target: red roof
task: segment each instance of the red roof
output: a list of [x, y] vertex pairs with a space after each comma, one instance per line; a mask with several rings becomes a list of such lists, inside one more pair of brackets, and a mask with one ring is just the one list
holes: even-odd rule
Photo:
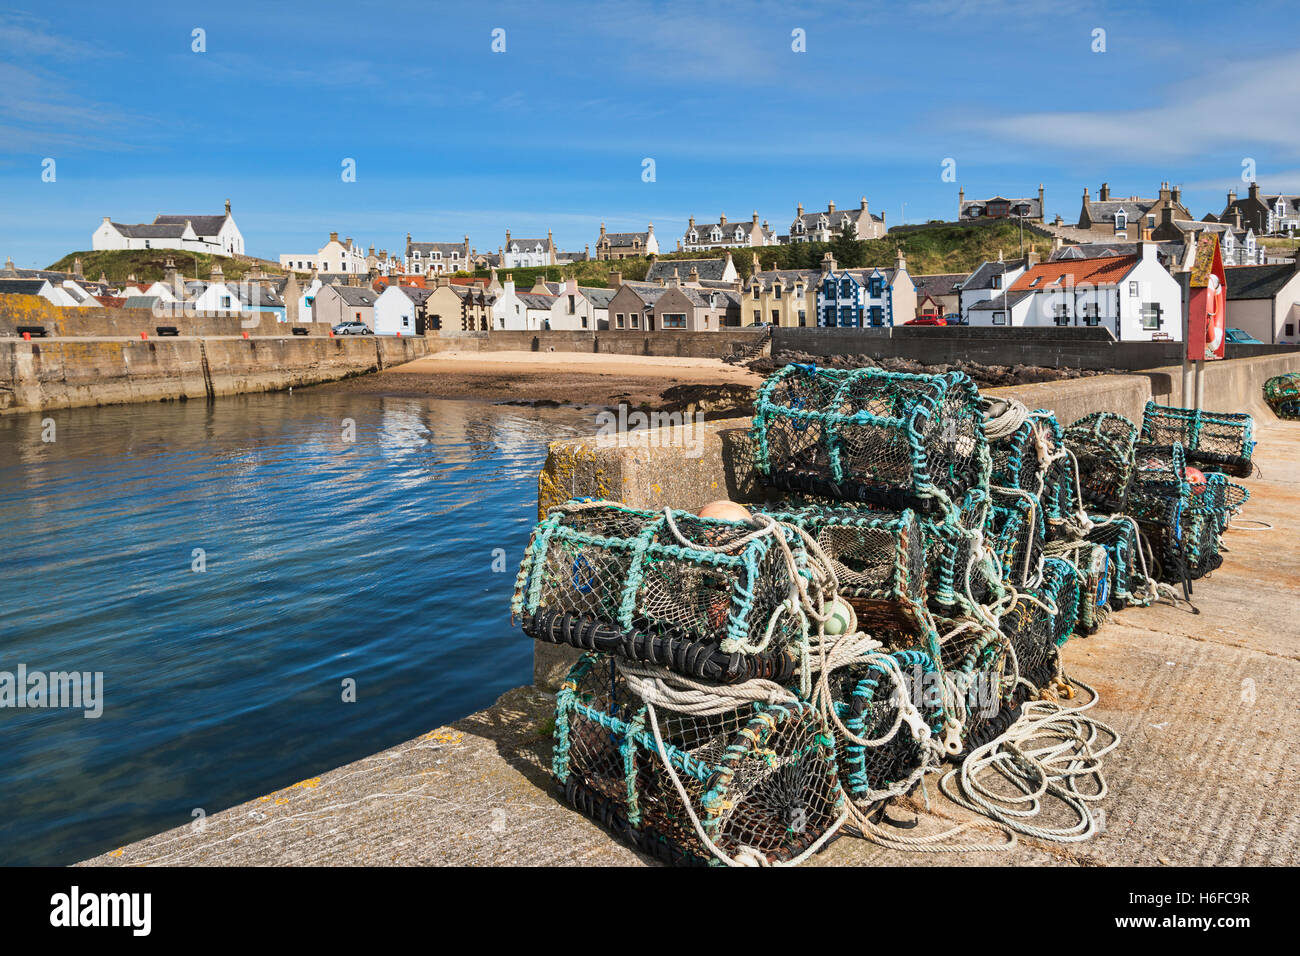
[[1116, 284], [1138, 264], [1140, 257], [1135, 255], [1090, 259], [1077, 259], [1059, 260], [1040, 264], [1028, 269], [1007, 291], [1038, 291], [1064, 286], [1086, 284], [1097, 286]]

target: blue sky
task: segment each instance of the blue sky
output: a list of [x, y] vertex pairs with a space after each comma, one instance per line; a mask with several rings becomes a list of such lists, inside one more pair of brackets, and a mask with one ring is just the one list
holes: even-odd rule
[[[728, 2], [459, 4], [226, 2], [219, 5], [19, 2], [0, 12], [0, 254], [30, 268], [86, 247], [100, 218], [149, 222], [157, 212], [216, 213], [229, 196], [250, 253], [269, 257], [317, 249], [332, 229], [365, 245], [398, 249], [409, 230], [416, 239], [450, 241], [469, 233], [473, 246], [496, 250], [508, 226], [516, 237], [553, 233], [561, 249], [592, 244], [603, 219], [612, 232], [655, 227], [670, 249], [687, 219], [748, 218], [754, 210], [784, 233], [800, 200], [809, 209], [866, 198], [893, 223], [954, 217], [959, 186], [971, 197], [1032, 194], [1044, 182], [1049, 213], [1075, 220], [1083, 187], [1109, 181], [1115, 193], [1150, 195], [1164, 178], [1182, 184], [1193, 213], [1217, 212], [1250, 158], [1264, 190], [1300, 192], [1300, 132], [1293, 92], [1300, 87], [1300, 20], [1291, 4], [1023, 2], [826, 3]], [[340, 180], [344, 158], [356, 159], [357, 182]], [[206, 53], [191, 52], [195, 28], [206, 30]], [[940, 179], [946, 158], [956, 160], [956, 183]], [[490, 50], [495, 28], [505, 29], [505, 53]], [[44, 159], [55, 159], [56, 182], [40, 179]], [[656, 181], [640, 178], [645, 157], [656, 160]], [[794, 29], [806, 34], [806, 53], [791, 50]], [[1105, 30], [1105, 53], [1092, 52], [1096, 29]]]

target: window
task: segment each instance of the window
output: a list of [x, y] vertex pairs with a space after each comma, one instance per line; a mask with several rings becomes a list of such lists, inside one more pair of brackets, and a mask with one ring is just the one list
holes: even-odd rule
[[1037, 275], [1029, 284], [1030, 288], [1036, 287], [1039, 283], [1042, 277]]
[[1294, 336], [1294, 323], [1287, 323], [1284, 328], [1286, 329], [1284, 333], [1287, 338]]
[[568, 314], [573, 315], [575, 312], [575, 295], [568, 295]]
[[1130, 297], [1135, 297], [1139, 296], [1139, 283], [1136, 281], [1130, 281], [1128, 284]]
[[760, 288], [757, 284], [752, 287], [752, 298], [756, 300], [760, 298]]
[[1056, 325], [1061, 326], [1065, 326], [1070, 324], [1069, 304], [1062, 303], [1054, 306], [1054, 320]]
[[994, 275], [991, 280], [991, 289], [1002, 289], [1002, 275]]
[[1100, 323], [1100, 318], [1099, 303], [1085, 303], [1082, 308], [1082, 317], [1085, 325], [1090, 326], [1098, 326]]
[[779, 325], [779, 310], [772, 310], [771, 315], [771, 321], [772, 325]]
[[753, 319], [755, 323], [761, 322], [761, 310], [753, 310]]
[[1162, 316], [1162, 308], [1159, 303], [1144, 303], [1141, 308], [1141, 325], [1144, 330], [1153, 330], [1161, 328], [1163, 323]]
[[1154, 228], [1156, 223], [1155, 222], [1155, 215], [1147, 215], [1147, 224], [1148, 228]]
[[801, 309], [798, 313], [799, 327], [806, 327], [806, 310]]
[[231, 297], [227, 296], [221, 296], [222, 309], [229, 309], [231, 306]]
[[1125, 210], [1121, 209], [1115, 213], [1115, 226], [1116, 230], [1121, 230], [1126, 229], [1127, 223], [1127, 214]]
[[879, 306], [872, 306], [869, 311], [871, 327], [881, 327], [883, 324], [883, 308]]
[[686, 329], [686, 318], [685, 314], [679, 313], [665, 313], [661, 315], [663, 329]]
[[620, 313], [616, 313], [615, 327], [619, 329], [624, 328], [624, 314]]
[[1006, 325], [1006, 314], [1002, 311], [996, 311], [992, 313], [992, 325]]
[[873, 277], [869, 283], [869, 289], [871, 297], [878, 297], [882, 294], [883, 288], [883, 280], [878, 277]]
[[781, 297], [782, 288], [780, 284], [774, 285], [774, 298], [779, 301]]
[[629, 313], [630, 327], [637, 330], [640, 326], [640, 315], [637, 313]]

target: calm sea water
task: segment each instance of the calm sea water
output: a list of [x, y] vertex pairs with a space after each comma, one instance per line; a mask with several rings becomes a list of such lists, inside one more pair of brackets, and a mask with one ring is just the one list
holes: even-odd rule
[[[523, 410], [480, 403], [341, 395], [304, 390], [297, 393], [52, 412], [55, 442], [42, 441], [42, 416], [0, 417], [0, 670], [103, 672], [103, 715], [95, 720], [73, 710], [0, 708], [0, 863], [66, 864], [191, 820], [196, 807], [209, 814], [367, 755], [472, 712], [530, 678], [531, 643], [510, 626], [508, 606], [515, 573], [536, 514], [536, 478], [549, 440], [591, 430], [591, 417], [575, 409]], [[492, 571], [495, 548], [506, 551], [504, 574]], [[356, 702], [341, 700], [346, 679], [356, 681]], [[345, 419], [355, 421], [355, 442], [344, 442]], [[205, 570], [196, 571], [195, 549], [202, 549]]]

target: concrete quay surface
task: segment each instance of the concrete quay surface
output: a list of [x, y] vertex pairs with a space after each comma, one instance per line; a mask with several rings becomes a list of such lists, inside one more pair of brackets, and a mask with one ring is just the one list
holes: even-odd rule
[[[1120, 732], [1124, 742], [1104, 762], [1109, 789], [1104, 830], [1090, 842], [1061, 846], [1023, 837], [1010, 852], [933, 854], [890, 850], [850, 836], [838, 839], [807, 865], [1296, 865], [1300, 858], [1300, 767], [1293, 755], [1300, 742], [1300, 545], [1300, 423], [1280, 423], [1257, 401], [1259, 475], [1244, 482], [1253, 494], [1237, 527], [1225, 535], [1225, 564], [1195, 586], [1196, 615], [1184, 605], [1125, 610], [1092, 637], [1072, 639], [1063, 651], [1066, 671], [1101, 693], [1094, 714]], [[81, 865], [633, 865], [649, 862], [565, 804], [549, 777], [552, 694], [529, 687], [510, 691], [488, 709], [396, 747], [210, 816], [201, 829], [187, 825], [95, 857]], [[912, 836], [975, 818], [938, 795], [931, 777], [930, 807]], [[890, 810], [893, 819], [908, 820], [913, 812], [906, 807]]]

